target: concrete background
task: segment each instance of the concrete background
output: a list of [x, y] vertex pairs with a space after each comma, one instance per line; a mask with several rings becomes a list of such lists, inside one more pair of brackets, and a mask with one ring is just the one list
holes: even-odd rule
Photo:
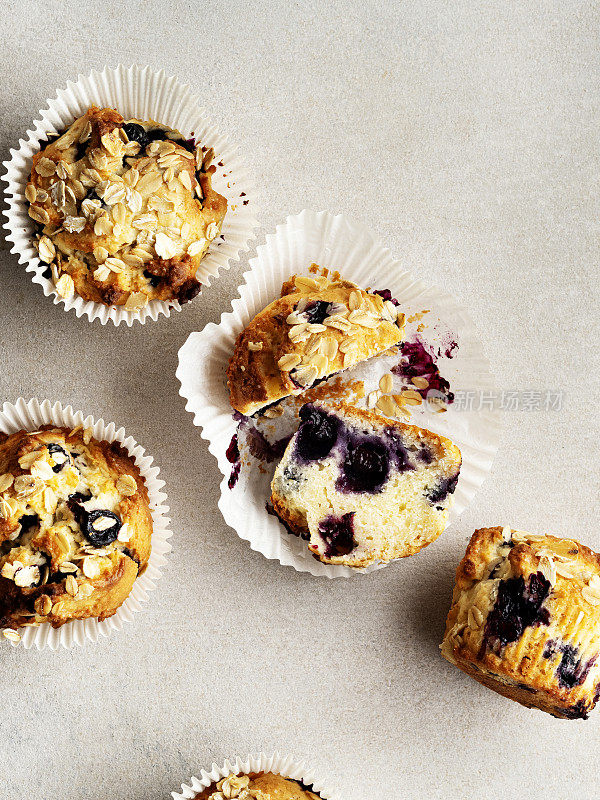
[[0, 799], [56, 798], [158, 800], [210, 761], [261, 749], [287, 751], [307, 760], [349, 800], [522, 796], [530, 799], [596, 797], [600, 714], [581, 722], [560, 721], [520, 707], [482, 688], [442, 661], [438, 652], [455, 568], [474, 527], [498, 524], [574, 536], [599, 550], [598, 279], [598, 11], [595, 3], [558, 0], [459, 2], [289, 2], [227, 2], [4, 0], [0, 146], [3, 160], [49, 95], [80, 71], [134, 61], [164, 68], [199, 91], [219, 128], [232, 134], [255, 171], [263, 197], [259, 240], [288, 214], [308, 207], [344, 213], [370, 225], [415, 274], [454, 293], [471, 308], [502, 388], [564, 391], [562, 411], [507, 412], [503, 443], [491, 475], [458, 524], [421, 555], [366, 577], [328, 583], [266, 561], [225, 526], [217, 509], [219, 472], [184, 407], [174, 376], [177, 351], [189, 333], [218, 318], [234, 294], [247, 256], [178, 316], [131, 330], [88, 323], [51, 305], [3, 246], [0, 291], [1, 397], [51, 397], [122, 424], [154, 455], [168, 484], [175, 545], [165, 577], [134, 625], [95, 646], [52, 654], [0, 647], [2, 682]]

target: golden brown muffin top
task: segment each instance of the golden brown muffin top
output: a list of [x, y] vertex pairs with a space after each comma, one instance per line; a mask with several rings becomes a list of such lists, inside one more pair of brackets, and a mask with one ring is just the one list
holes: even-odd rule
[[186, 141], [179, 132], [154, 122], [126, 120], [114, 109], [92, 107], [58, 138], [50, 142], [34, 156], [30, 180], [26, 188], [30, 216], [42, 229], [37, 245], [40, 259], [48, 264], [59, 294], [66, 298], [76, 292], [86, 299], [105, 304], [139, 308], [152, 299], [188, 301], [201, 289], [195, 273], [212, 240], [218, 235], [227, 207], [227, 200], [212, 189], [211, 178], [215, 168], [209, 165], [214, 153]]

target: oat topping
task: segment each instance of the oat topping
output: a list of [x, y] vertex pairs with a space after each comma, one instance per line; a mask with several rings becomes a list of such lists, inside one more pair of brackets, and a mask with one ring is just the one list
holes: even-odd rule
[[[339, 302], [328, 302], [317, 299], [321, 291], [332, 286], [329, 278], [296, 276], [294, 282], [296, 290], [307, 295], [300, 300], [286, 319], [289, 341], [295, 345], [305, 343], [302, 355], [286, 354], [279, 359], [278, 364], [281, 370], [290, 373], [290, 378], [302, 389], [308, 387], [320, 376], [324, 376], [333, 370], [331, 363], [337, 357], [339, 352], [344, 354], [343, 367], [347, 367], [353, 360], [360, 328], [377, 329], [383, 322], [396, 323], [401, 327], [404, 323], [404, 315], [399, 316], [397, 306], [375, 294], [370, 294], [356, 287], [350, 291], [347, 304]], [[332, 329], [341, 332], [344, 337], [340, 343], [332, 334]]]
[[37, 240], [39, 259], [51, 267], [52, 278], [61, 297], [70, 298], [76, 292], [89, 299], [106, 304], [140, 308], [150, 299], [177, 299], [184, 303], [200, 290], [194, 274], [210, 243], [218, 236], [227, 205], [226, 200], [211, 189], [212, 150], [205, 153], [200, 143], [193, 153], [180, 133], [165, 126], [136, 120], [126, 121], [114, 110], [91, 108], [85, 115], [75, 121], [66, 132], [34, 158], [31, 178], [25, 191], [30, 217], [43, 228]]

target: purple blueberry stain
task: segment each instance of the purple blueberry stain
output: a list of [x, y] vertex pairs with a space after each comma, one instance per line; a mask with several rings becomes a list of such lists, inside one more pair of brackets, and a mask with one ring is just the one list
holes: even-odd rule
[[291, 434], [283, 437], [274, 442], [270, 442], [261, 431], [256, 428], [251, 419], [236, 412], [233, 416], [234, 420], [238, 421], [238, 426], [230, 441], [225, 454], [228, 461], [233, 465], [228, 481], [228, 488], [233, 489], [238, 481], [241, 469], [240, 436], [242, 433], [249, 452], [257, 460], [268, 463], [280, 460], [291, 438]]
[[233, 489], [237, 483], [240, 473], [241, 465], [238, 438], [238, 434], [237, 432], [233, 435], [226, 451], [226, 459], [233, 465], [228, 482], [228, 488]]
[[559, 684], [562, 688], [571, 689], [584, 683], [597, 659], [597, 654], [593, 656], [587, 661], [583, 661], [578, 655], [578, 649], [569, 643], [560, 643], [555, 640], [549, 640], [546, 645], [543, 653], [543, 657], [549, 659], [560, 653], [560, 659], [556, 670], [556, 674]]
[[253, 427], [249, 427], [247, 431], [247, 442], [250, 453], [255, 458], [264, 462], [271, 463], [281, 458], [292, 436], [288, 435], [272, 443], [266, 438], [262, 432]]
[[527, 627], [550, 623], [550, 613], [543, 606], [551, 591], [551, 584], [540, 571], [530, 575], [527, 581], [521, 576], [500, 581], [498, 588], [498, 596], [494, 606], [487, 619], [484, 631], [483, 651], [488, 646], [495, 651], [519, 639]]
[[228, 488], [233, 489], [237, 483], [239, 478], [241, 467], [241, 462], [237, 462], [237, 463], [233, 465], [228, 481]]
[[328, 557], [349, 555], [355, 548], [357, 543], [354, 538], [354, 523], [353, 525], [354, 512], [349, 512], [339, 517], [332, 515], [328, 516], [321, 520], [318, 526], [319, 534], [325, 545], [324, 555]]
[[414, 377], [425, 378], [429, 384], [424, 388], [415, 388], [425, 401], [427, 398], [428, 392], [432, 390], [444, 396], [447, 404], [451, 404], [454, 400], [454, 395], [450, 390], [450, 383], [441, 374], [435, 360], [434, 355], [422, 339], [417, 335], [415, 341], [406, 341], [399, 344], [403, 360], [391, 369], [392, 373], [399, 376], [407, 382], [411, 382]]

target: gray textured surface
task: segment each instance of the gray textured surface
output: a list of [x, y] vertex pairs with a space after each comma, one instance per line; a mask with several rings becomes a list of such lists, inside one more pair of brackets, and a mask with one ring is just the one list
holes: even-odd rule
[[476, 685], [441, 659], [438, 652], [455, 566], [474, 527], [492, 523], [575, 536], [599, 550], [598, 360], [598, 13], [592, 2], [308, 2], [115, 2], [5, 0], [0, 134], [2, 158], [54, 90], [78, 73], [123, 61], [162, 67], [198, 89], [216, 122], [241, 144], [262, 188], [262, 237], [288, 214], [306, 207], [339, 211], [368, 223], [414, 273], [455, 293], [470, 307], [503, 388], [564, 390], [563, 411], [507, 413], [504, 440], [492, 474], [461, 521], [423, 554], [370, 576], [332, 583], [297, 574], [254, 553], [225, 526], [216, 507], [219, 474], [182, 403], [174, 376], [177, 350], [186, 337], [227, 308], [247, 257], [180, 315], [130, 330], [80, 321], [49, 303], [3, 248], [0, 298], [1, 396], [50, 397], [123, 424], [156, 457], [167, 483], [175, 533], [173, 553], [159, 590], [132, 626], [95, 646], [52, 654], [0, 648], [3, 706], [0, 723], [3, 746], [0, 798], [160, 799], [204, 764], [248, 751], [281, 749], [307, 759], [338, 788], [344, 800], [493, 797], [521, 793], [531, 799], [596, 797], [600, 713], [585, 722], [563, 722], [522, 708]]

